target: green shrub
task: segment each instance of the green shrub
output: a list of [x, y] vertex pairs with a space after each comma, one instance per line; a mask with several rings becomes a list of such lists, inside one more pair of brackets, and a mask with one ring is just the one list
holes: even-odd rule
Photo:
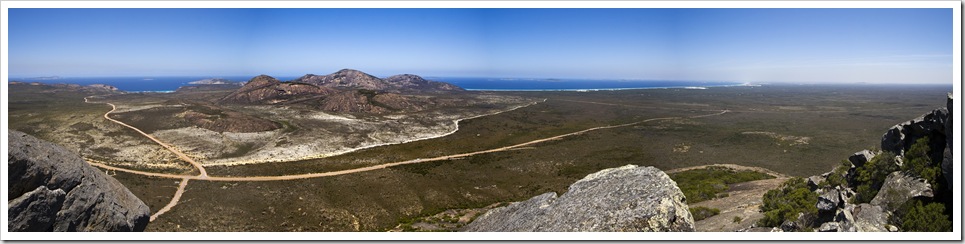
[[719, 214], [720, 210], [716, 208], [711, 208], [703, 207], [697, 206], [699, 207], [690, 207], [689, 210], [695, 221], [699, 221]]
[[911, 146], [909, 150], [905, 152], [905, 158], [904, 163], [900, 169], [913, 175], [927, 180], [932, 185], [932, 189], [938, 189], [944, 180], [941, 173], [940, 164], [933, 163], [929, 156], [931, 150], [929, 145], [929, 137], [924, 137], [919, 139]]
[[924, 205], [919, 201], [914, 201], [914, 204], [901, 219], [901, 227], [903, 231], [926, 232], [948, 232], [952, 231], [952, 223], [949, 217], [943, 213], [945, 206], [941, 203], [931, 203]]
[[837, 186], [848, 187], [848, 183], [845, 176], [850, 169], [851, 163], [846, 160], [842, 160], [841, 165], [835, 168], [825, 181], [821, 182], [819, 185], [820, 188], [829, 187], [833, 187]]
[[775, 227], [779, 226], [786, 220], [796, 220], [799, 214], [803, 213], [808, 216], [816, 216], [818, 211], [816, 207], [817, 199], [817, 194], [809, 190], [805, 180], [801, 178], [792, 178], [786, 182], [778, 189], [768, 191], [764, 196], [761, 208], [765, 216], [756, 224], [766, 227]]
[[670, 174], [671, 177], [684, 194], [687, 199], [687, 203], [691, 204], [720, 197], [725, 197], [729, 194], [718, 194], [728, 190], [728, 184], [775, 178], [774, 177], [763, 173], [751, 171], [737, 171], [729, 168], [717, 166], [712, 166], [707, 168], [691, 170]]
[[857, 186], [856, 189], [857, 195], [855, 199], [855, 203], [868, 203], [876, 196], [887, 176], [893, 172], [899, 170], [895, 160], [895, 154], [888, 152], [883, 152], [872, 159], [861, 167], [856, 168], [855, 182]]
[[738, 216], [735, 216], [732, 220], [733, 223], [740, 223], [742, 220], [742, 218]]

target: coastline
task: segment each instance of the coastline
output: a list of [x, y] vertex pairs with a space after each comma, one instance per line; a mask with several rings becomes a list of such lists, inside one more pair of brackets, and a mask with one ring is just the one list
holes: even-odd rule
[[638, 87], [616, 88], [584, 88], [562, 89], [471, 89], [467, 88], [466, 91], [481, 91], [504, 92], [540, 92], [553, 91], [576, 92], [606, 91], [636, 90], [659, 89], [675, 89], [698, 90], [721, 87], [741, 87], [745, 86], [750, 87], [756, 87], [763, 86], [758, 84], [743, 83], [741, 84], [723, 85], [701, 86], [673, 86], [651, 87]]

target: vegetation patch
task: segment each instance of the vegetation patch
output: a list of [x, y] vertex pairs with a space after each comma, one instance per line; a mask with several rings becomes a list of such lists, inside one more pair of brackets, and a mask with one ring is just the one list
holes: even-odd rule
[[910, 173], [910, 174], [927, 180], [931, 184], [933, 189], [938, 189], [943, 185], [944, 179], [942, 175], [941, 167], [941, 163], [933, 163], [929, 156], [931, 150], [929, 144], [929, 137], [923, 137], [916, 141], [905, 154], [905, 161], [900, 170]]
[[[758, 221], [758, 226], [771, 227], [777, 227], [787, 220], [795, 221], [799, 219], [798, 216], [803, 213], [806, 219], [817, 216], [817, 211], [816, 204], [818, 196], [815, 192], [810, 191], [804, 178], [793, 178], [783, 183], [781, 188], [769, 191], [763, 196], [761, 209], [764, 213], [764, 218]], [[811, 223], [798, 223], [808, 227]]]
[[758, 172], [746, 170], [735, 170], [730, 168], [718, 166], [712, 166], [706, 168], [690, 170], [671, 174], [669, 175], [676, 183], [687, 198], [688, 204], [691, 204], [720, 197], [722, 193], [729, 189], [729, 184], [775, 178], [773, 176]]
[[941, 201], [943, 197], [942, 193], [948, 192], [946, 183], [941, 172], [941, 163], [933, 161], [929, 155], [933, 155], [934, 151], [929, 145], [930, 137], [924, 137], [917, 140], [905, 153], [905, 158], [901, 170], [914, 176], [922, 178], [931, 184], [932, 191], [936, 193], [935, 199], [915, 199], [905, 202], [892, 216], [890, 222], [896, 226], [900, 226], [902, 231], [925, 232], [943, 232], [952, 231], [952, 221], [950, 215], [954, 211]]
[[828, 187], [833, 188], [839, 186], [845, 188], [850, 187], [846, 176], [851, 167], [851, 163], [846, 160], [842, 160], [840, 165], [834, 169], [827, 179], [819, 184], [819, 188], [823, 188]]
[[893, 172], [898, 170], [895, 154], [890, 152], [884, 152], [877, 155], [871, 160], [855, 170], [855, 188], [857, 195], [855, 199], [856, 203], [869, 203], [875, 197], [882, 186], [887, 176]]
[[907, 202], [903, 208], [901, 208], [894, 216], [901, 216], [896, 222], [900, 226], [902, 231], [910, 232], [945, 232], [952, 231], [952, 222], [950, 216], [944, 213], [946, 208], [944, 204], [937, 202], [927, 203], [917, 200], [913, 200]]
[[695, 221], [699, 221], [719, 214], [720, 210], [716, 208], [711, 208], [699, 206], [697, 207], [690, 207], [689, 210]]

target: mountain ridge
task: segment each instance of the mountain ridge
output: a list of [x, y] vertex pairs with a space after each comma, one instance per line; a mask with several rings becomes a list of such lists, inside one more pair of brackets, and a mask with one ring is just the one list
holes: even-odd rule
[[284, 82], [267, 75], [260, 75], [251, 79], [243, 86], [218, 100], [219, 103], [258, 104], [270, 105], [275, 104], [304, 104], [316, 107], [328, 112], [381, 114], [397, 111], [420, 111], [435, 103], [431, 99], [415, 96], [408, 96], [404, 94], [438, 94], [462, 91], [463, 89], [449, 83], [430, 81], [416, 75], [408, 74], [396, 75], [381, 79], [361, 71], [350, 69], [343, 69], [328, 75], [307, 74], [299, 78]]

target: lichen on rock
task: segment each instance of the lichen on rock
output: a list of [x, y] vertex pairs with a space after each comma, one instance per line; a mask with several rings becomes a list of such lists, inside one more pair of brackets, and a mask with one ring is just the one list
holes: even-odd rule
[[582, 231], [623, 231], [646, 232], [677, 231], [694, 231], [694, 221], [690, 213], [683, 194], [668, 175], [656, 168], [628, 165], [622, 167], [607, 169], [591, 174], [571, 185], [566, 193], [560, 196], [552, 192], [543, 194], [521, 202], [513, 203], [508, 206], [491, 210], [465, 227], [463, 231], [526, 231], [530, 232], [543, 231], [557, 232]]

